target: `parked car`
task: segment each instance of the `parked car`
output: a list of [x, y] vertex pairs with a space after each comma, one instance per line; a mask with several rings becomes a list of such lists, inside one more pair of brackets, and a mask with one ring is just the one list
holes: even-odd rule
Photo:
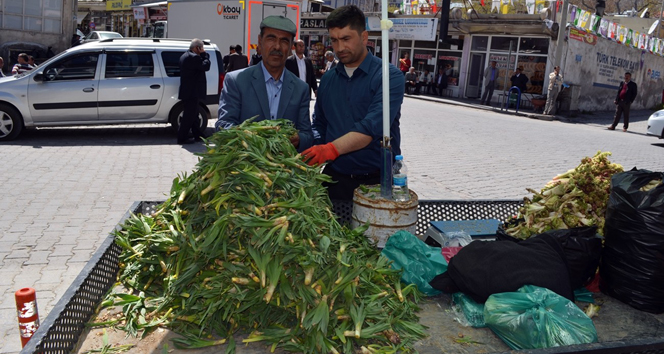
[[664, 109], [656, 112], [651, 115], [648, 120], [647, 125], [647, 134], [656, 136], [660, 138], [660, 139], [664, 139]]
[[[183, 111], [178, 97], [180, 79], [179, 58], [189, 48], [190, 40], [133, 38], [114, 38], [74, 47], [46, 61], [36, 69], [21, 75], [0, 78], [0, 141], [15, 139], [24, 128], [85, 125], [148, 123], [170, 123], [176, 131]], [[217, 46], [205, 41], [205, 49], [210, 55], [211, 67], [207, 74], [207, 97], [199, 107], [199, 126], [204, 129], [213, 113], [216, 117], [223, 75], [222, 56]]]
[[91, 31], [84, 37], [82, 42], [85, 43], [97, 41], [105, 39], [118, 38], [123, 38], [123, 37], [120, 33], [109, 31]]

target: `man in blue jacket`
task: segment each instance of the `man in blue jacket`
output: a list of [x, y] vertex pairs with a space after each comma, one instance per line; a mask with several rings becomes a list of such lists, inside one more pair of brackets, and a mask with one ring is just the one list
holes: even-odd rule
[[262, 61], [257, 65], [228, 73], [225, 78], [218, 111], [218, 120], [215, 125], [217, 130], [226, 129], [252, 118], [256, 121], [268, 119], [290, 119], [299, 133], [291, 137], [291, 142], [300, 152], [310, 147], [313, 141], [309, 111], [310, 96], [309, 86], [292, 73], [285, 69], [285, 63], [290, 53], [294, 38], [297, 32], [295, 24], [289, 19], [282, 16], [268, 16], [261, 22], [258, 40], [258, 46], [262, 55]]
[[[365, 26], [365, 16], [356, 5], [346, 5], [338, 8], [329, 14], [326, 23], [333, 48], [340, 63], [321, 78], [318, 97], [316, 102], [313, 127], [316, 145], [302, 153], [307, 164], [314, 165], [329, 162], [322, 172], [332, 177], [336, 183], [326, 184], [330, 198], [338, 200], [352, 200], [354, 189], [361, 184], [380, 184], [382, 159], [381, 154], [381, 141], [383, 137], [383, 110], [382, 61], [367, 50], [368, 33]], [[400, 131], [399, 127], [400, 111], [405, 89], [404, 75], [393, 65], [389, 66], [389, 108], [390, 132], [392, 152], [395, 156], [400, 154]]]

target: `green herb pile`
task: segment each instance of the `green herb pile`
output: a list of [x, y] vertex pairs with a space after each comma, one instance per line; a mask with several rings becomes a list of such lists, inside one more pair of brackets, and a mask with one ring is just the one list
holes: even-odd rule
[[519, 210], [516, 221], [508, 220], [505, 230], [507, 234], [520, 239], [526, 239], [534, 235], [551, 230], [588, 226], [598, 226], [598, 233], [603, 234], [606, 209], [610, 193], [611, 177], [616, 173], [623, 172], [623, 167], [608, 160], [610, 152], [599, 152], [592, 157], [585, 157], [576, 168], [555, 177], [540, 192], [530, 189], [526, 189], [533, 194], [532, 199], [524, 197], [524, 205]]
[[207, 152], [199, 154], [200, 160], [193, 174], [180, 176], [174, 180], [169, 199], [151, 216], [133, 215], [116, 234], [116, 242], [122, 247], [120, 280], [133, 294], [111, 293], [105, 305], [122, 305], [125, 317], [120, 327], [135, 335], [159, 326], [168, 326], [184, 336], [173, 344], [180, 347], [200, 347], [228, 343], [227, 352], [234, 352], [233, 334], [249, 334], [243, 342], [265, 341], [274, 348], [307, 353], [339, 352], [352, 353], [356, 351], [378, 353], [409, 352], [415, 340], [426, 336], [415, 312], [421, 295], [412, 284], [401, 289], [400, 271], [394, 270], [364, 235], [362, 229], [350, 230], [339, 225], [331, 210], [331, 203], [321, 182], [329, 178], [303, 163], [288, 138], [297, 132], [287, 121], [263, 121], [256, 123], [248, 123], [214, 134], [207, 142]]

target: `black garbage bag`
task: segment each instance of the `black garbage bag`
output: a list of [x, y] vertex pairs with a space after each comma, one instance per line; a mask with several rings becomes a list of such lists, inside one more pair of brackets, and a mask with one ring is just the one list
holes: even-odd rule
[[[611, 191], [607, 207], [605, 227], [605, 243], [600, 266], [600, 290], [605, 293], [640, 310], [652, 313], [664, 313], [664, 184], [660, 183], [664, 179], [664, 173], [633, 169], [613, 176], [611, 182]], [[646, 190], [644, 187], [657, 180], [661, 181], [656, 187]]]
[[484, 303], [491, 294], [506, 292], [513, 292], [525, 285], [534, 285], [546, 288], [570, 300], [574, 299], [573, 290], [571, 286], [566, 258], [560, 242], [551, 235], [542, 235], [541, 237], [531, 238], [517, 243], [513, 242], [491, 241], [475, 241], [464, 247], [450, 260], [447, 271], [435, 277], [429, 282], [432, 287], [446, 293], [453, 293], [461, 291], [479, 303]]
[[[592, 226], [567, 229], [553, 230], [531, 237], [536, 238], [542, 235], [549, 235], [558, 240], [563, 248], [567, 261], [572, 289], [577, 289], [584, 286], [594, 278], [599, 264], [602, 251], [602, 238], [597, 233], [597, 227]], [[497, 230], [497, 240], [518, 242], [522, 240], [513, 237], [505, 232], [502, 226]]]

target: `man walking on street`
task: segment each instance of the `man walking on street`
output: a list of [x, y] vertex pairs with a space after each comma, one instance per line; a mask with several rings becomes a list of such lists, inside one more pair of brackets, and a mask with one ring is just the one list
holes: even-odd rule
[[229, 63], [230, 54], [231, 55], [235, 53], [235, 45], [230, 45], [229, 50], [229, 54], [225, 55], [222, 60], [224, 71], [227, 72], [227, 68]]
[[491, 61], [489, 66], [485, 69], [484, 74], [484, 92], [481, 99], [481, 104], [483, 105], [485, 104], [490, 106], [492, 97], [495, 87], [495, 82], [498, 76], [498, 70], [496, 67], [497, 61]]
[[290, 56], [286, 61], [285, 68], [297, 76], [303, 81], [308, 84], [311, 90], [316, 94], [318, 89], [316, 77], [311, 60], [304, 56], [305, 48], [305, 44], [303, 40], [300, 39], [295, 41], [294, 48], [295, 46], [295, 55]]
[[631, 73], [625, 72], [624, 81], [620, 84], [616, 98], [613, 103], [616, 105], [616, 110], [613, 122], [611, 126], [606, 129], [615, 130], [615, 128], [618, 124], [622, 115], [624, 115], [623, 133], [627, 131], [629, 123], [629, 117], [631, 104], [635, 100], [637, 93], [637, 84], [631, 81]]
[[[210, 70], [210, 65], [209, 54], [205, 51], [203, 42], [197, 38], [192, 40], [189, 50], [180, 57], [180, 78], [179, 97], [182, 101], [183, 109], [182, 117], [178, 128], [177, 139], [177, 144], [189, 144], [204, 137], [203, 130], [207, 127], [199, 127], [199, 100], [205, 98], [207, 93], [206, 71]], [[193, 140], [188, 138], [189, 131], [193, 132]]]
[[[322, 77], [319, 89], [320, 95], [316, 101], [313, 125], [316, 145], [302, 153], [304, 160], [310, 165], [318, 165], [328, 162], [322, 173], [332, 177], [333, 183], [325, 183], [331, 200], [352, 200], [354, 191], [359, 185], [379, 184], [381, 172], [381, 151], [383, 111], [382, 61], [367, 50], [368, 34], [366, 30], [365, 16], [356, 5], [346, 5], [338, 8], [331, 12], [326, 22], [331, 43], [339, 61], [338, 65]], [[391, 144], [393, 156], [401, 154], [400, 145], [400, 111], [403, 100], [405, 81], [404, 76], [395, 66], [389, 64], [389, 107], [383, 107], [389, 111]]]

